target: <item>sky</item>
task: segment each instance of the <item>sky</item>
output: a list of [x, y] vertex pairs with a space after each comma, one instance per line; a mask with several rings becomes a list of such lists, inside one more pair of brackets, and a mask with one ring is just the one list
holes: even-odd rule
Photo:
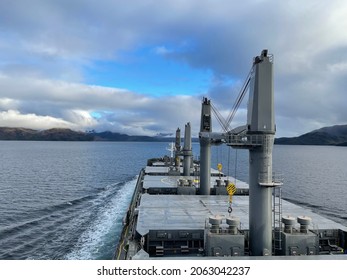
[[[209, 98], [225, 119], [231, 110], [254, 59], [264, 48], [274, 55], [274, 85], [275, 89], [276, 137], [295, 136], [326, 126], [347, 123], [347, 2], [343, 0], [290, 0], [286, 1], [270, 0], [130, 0], [30, 0], [1, 0], [0, 5], [0, 126], [45, 129], [58, 127], [84, 131], [89, 130], [103, 131], [107, 130], [134, 135], [152, 135], [174, 133], [177, 127], [184, 128], [184, 123], [192, 123], [192, 132], [195, 137], [200, 127], [200, 114], [202, 97]], [[247, 96], [231, 124], [234, 128], [246, 123]], [[212, 125], [218, 130], [217, 120]]]

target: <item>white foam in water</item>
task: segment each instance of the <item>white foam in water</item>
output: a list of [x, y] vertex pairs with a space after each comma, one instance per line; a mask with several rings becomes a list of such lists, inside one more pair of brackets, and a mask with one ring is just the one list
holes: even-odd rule
[[[66, 255], [66, 259], [80, 260], [95, 259], [103, 258], [104, 252], [101, 251], [107, 241], [108, 236], [115, 236], [118, 230], [120, 233], [123, 218], [128, 208], [129, 203], [135, 187], [137, 179], [125, 183], [106, 205], [101, 206], [97, 213], [97, 217], [79, 239], [75, 247], [70, 253]], [[105, 193], [98, 199], [102, 203], [103, 198], [108, 195]], [[116, 244], [112, 244], [112, 250], [115, 248]], [[115, 226], [118, 225], [119, 229]]]

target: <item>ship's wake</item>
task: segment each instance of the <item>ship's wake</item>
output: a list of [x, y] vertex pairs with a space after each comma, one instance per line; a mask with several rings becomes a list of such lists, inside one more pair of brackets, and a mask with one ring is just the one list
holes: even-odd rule
[[[136, 183], [135, 178], [127, 181], [108, 185], [102, 188], [95, 188], [91, 190], [89, 194], [67, 201], [63, 201], [54, 205], [44, 207], [30, 210], [25, 212], [21, 211], [13, 214], [7, 222], [8, 226], [0, 228], [0, 233], [2, 248], [0, 255], [0, 259], [111, 259], [113, 255], [117, 240], [120, 233], [122, 219], [125, 213]], [[25, 240], [25, 242], [18, 242], [18, 240]]]
[[70, 253], [65, 256], [66, 259], [80, 259], [84, 260], [89, 259], [111, 259], [114, 253], [115, 248], [121, 232], [122, 225], [122, 221], [136, 184], [136, 179], [134, 179], [125, 183], [118, 185], [118, 190], [116, 193], [112, 190], [112, 186], [108, 188], [94, 201], [95, 206], [95, 211], [93, 219], [81, 234]]

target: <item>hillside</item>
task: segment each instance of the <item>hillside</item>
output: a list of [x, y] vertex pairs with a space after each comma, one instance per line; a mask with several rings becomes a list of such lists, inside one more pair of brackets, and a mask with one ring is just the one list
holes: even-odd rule
[[105, 132], [98, 132], [100, 133], [95, 132], [88, 134], [92, 136], [94, 141], [139, 141], [144, 142], [157, 141], [162, 138], [151, 137], [149, 136], [131, 136], [126, 134], [122, 134], [108, 131], [103, 131]]
[[279, 138], [275, 140], [275, 144], [292, 145], [332, 145], [347, 146], [347, 125], [334, 125], [336, 126], [324, 127], [296, 137], [287, 138], [289, 137]]
[[[170, 142], [175, 141], [174, 138], [163, 137], [157, 136], [158, 137], [144, 136], [132, 136], [125, 134], [107, 131], [101, 132], [97, 132], [93, 131], [87, 132], [74, 131], [70, 129], [55, 128], [46, 130], [37, 130], [21, 128], [0, 127], [0, 140], [17, 140], [36, 141], [127, 141], [150, 142]], [[275, 144], [290, 145], [328, 145], [347, 146], [347, 125], [336, 125], [334, 126], [326, 127], [312, 131], [297, 137], [284, 137], [275, 139]], [[192, 138], [193, 142], [198, 141], [198, 139]]]
[[156, 141], [173, 141], [173, 138], [154, 137], [146, 136], [131, 136], [124, 134], [116, 133], [108, 131], [98, 133], [93, 131], [89, 132], [79, 132], [68, 129], [55, 128], [46, 130], [36, 130], [21, 128], [0, 127], [0, 140], [15, 140], [38, 141], [139, 141], [143, 142]]
[[35, 130], [23, 128], [18, 128], [0, 127], [0, 140], [18, 140], [41, 141], [92, 141], [94, 137], [90, 135], [83, 132], [79, 132], [68, 129], [55, 128], [46, 130]]

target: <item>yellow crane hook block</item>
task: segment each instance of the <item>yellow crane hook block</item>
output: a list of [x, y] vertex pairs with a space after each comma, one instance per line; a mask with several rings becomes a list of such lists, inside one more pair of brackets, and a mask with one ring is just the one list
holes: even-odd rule
[[235, 193], [237, 189], [236, 188], [235, 184], [231, 183], [229, 183], [226, 188], [229, 195], [229, 202], [228, 213], [231, 214], [232, 210], [232, 206], [231, 208], [232, 202], [232, 197]]
[[232, 201], [232, 197], [235, 193], [237, 189], [236, 188], [235, 184], [231, 183], [230, 182], [227, 186], [227, 191], [229, 195], [229, 202], [231, 203]]
[[230, 196], [232, 196], [236, 191], [237, 190], [235, 184], [233, 183], [229, 183], [227, 186], [227, 191]]

